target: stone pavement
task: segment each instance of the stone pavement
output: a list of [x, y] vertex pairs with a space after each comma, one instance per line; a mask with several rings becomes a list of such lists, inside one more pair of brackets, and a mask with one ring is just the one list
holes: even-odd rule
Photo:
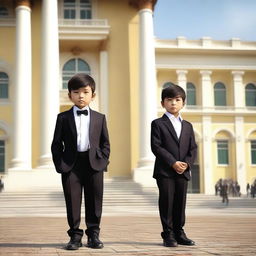
[[[255, 255], [256, 249], [256, 217], [251, 215], [235, 216], [187, 216], [186, 231], [189, 237], [193, 238], [197, 245], [191, 247], [181, 246], [174, 248], [169, 248], [163, 247], [160, 237], [161, 226], [158, 216], [105, 216], [102, 220], [101, 238], [105, 246], [102, 250], [92, 249], [86, 247], [82, 247], [77, 251], [67, 251], [62, 248], [68, 240], [65, 230], [67, 229], [66, 219], [62, 217], [20, 217], [0, 218], [0, 255], [7, 256], [95, 256], [162, 256], [170, 256], [174, 255], [187, 256], [224, 255], [222, 256], [235, 255]], [[82, 241], [86, 244], [86, 238]]]
[[[228, 206], [222, 204], [220, 196], [193, 194], [188, 194], [186, 233], [196, 242], [196, 246], [189, 247], [181, 246], [174, 248], [167, 248], [162, 246], [162, 240], [160, 236], [161, 226], [157, 206], [157, 188], [143, 188], [131, 181], [117, 181], [107, 180], [105, 184], [104, 202], [102, 222], [101, 238], [106, 246], [101, 250], [90, 249], [84, 246], [77, 251], [67, 251], [62, 248], [69, 240], [66, 232], [67, 228], [64, 199], [60, 188], [53, 187], [32, 189], [24, 191], [3, 191], [0, 195], [0, 256], [104, 256], [171, 256], [175, 255], [186, 256], [206, 256], [214, 255], [233, 256], [256, 255], [256, 199], [246, 197], [236, 198], [231, 198]], [[82, 243], [86, 243], [85, 236]], [[84, 224], [80, 227], [85, 228]]]

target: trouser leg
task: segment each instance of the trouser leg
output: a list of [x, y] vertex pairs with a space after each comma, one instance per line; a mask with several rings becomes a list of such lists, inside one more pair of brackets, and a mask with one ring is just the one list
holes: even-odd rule
[[95, 233], [99, 234], [100, 228], [100, 224], [102, 212], [103, 192], [103, 172], [102, 172], [91, 171], [86, 174], [86, 181], [84, 187], [85, 208], [86, 216], [85, 220], [87, 229], [86, 233], [89, 237], [91, 233]]
[[175, 192], [173, 202], [173, 228], [175, 233], [180, 231], [183, 230], [183, 226], [185, 225], [185, 211], [186, 205], [187, 191], [187, 187], [188, 181], [182, 176], [175, 178]]
[[82, 237], [83, 235], [83, 230], [79, 229], [81, 216], [81, 207], [82, 189], [82, 185], [78, 176], [75, 172], [71, 171], [71, 172], [64, 174], [62, 174], [62, 184], [65, 198], [67, 214], [67, 218], [69, 226], [68, 235], [71, 237], [77, 237], [78, 239]]
[[173, 202], [175, 187], [174, 180], [169, 178], [157, 178], [157, 183], [159, 191], [159, 202], [158, 200], [159, 207], [159, 212], [162, 225], [163, 229], [163, 233], [162, 236], [168, 236], [170, 232], [171, 234], [173, 231]]

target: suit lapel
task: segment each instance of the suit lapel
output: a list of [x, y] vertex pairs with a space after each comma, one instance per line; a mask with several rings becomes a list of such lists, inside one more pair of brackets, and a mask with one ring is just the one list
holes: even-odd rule
[[175, 130], [172, 123], [168, 117], [164, 114], [162, 117], [163, 122], [164, 124], [167, 128], [173, 137], [176, 141], [178, 143], [179, 143], [179, 139], [178, 138]]
[[71, 131], [73, 136], [76, 142], [77, 136], [77, 134], [75, 122], [73, 110], [73, 106], [68, 112], [68, 119]]
[[179, 142], [180, 140], [181, 145], [182, 143], [183, 138], [185, 138], [184, 135], [185, 134], [186, 134], [187, 129], [188, 131], [188, 126], [186, 122], [184, 121], [182, 121], [182, 127]]
[[93, 140], [92, 141], [93, 133], [94, 130], [95, 128], [96, 119], [95, 121], [95, 115], [94, 111], [90, 109], [90, 117], [89, 132], [89, 136], [90, 144], [91, 144]]

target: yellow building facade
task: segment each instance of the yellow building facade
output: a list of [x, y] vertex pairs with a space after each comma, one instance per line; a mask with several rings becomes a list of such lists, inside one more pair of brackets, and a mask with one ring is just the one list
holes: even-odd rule
[[0, 41], [0, 167], [7, 184], [13, 185], [13, 180], [18, 178], [24, 185], [31, 176], [44, 182], [40, 177], [49, 178], [53, 173], [50, 150], [50, 146], [57, 113], [71, 107], [66, 88], [68, 79], [77, 72], [85, 72], [93, 76], [96, 82], [96, 98], [91, 107], [107, 115], [111, 144], [111, 154], [109, 170], [105, 177], [129, 177], [146, 186], [154, 185], [152, 174], [154, 158], [150, 150], [150, 121], [164, 113], [160, 103], [161, 89], [174, 83], [183, 87], [188, 95], [187, 103], [182, 113], [183, 117], [193, 123], [199, 149], [190, 186], [190, 192], [213, 193], [215, 182], [220, 178], [231, 178], [239, 181], [243, 192], [247, 182], [251, 183], [256, 176], [256, 46], [256, 42], [241, 42], [238, 38], [227, 41], [217, 41], [207, 38], [192, 41], [182, 37], [172, 40], [163, 40], [155, 39], [153, 33], [153, 8], [157, 1], [131, 0], [70, 0], [4, 1], [0, 1], [0, 32], [4, 40]]

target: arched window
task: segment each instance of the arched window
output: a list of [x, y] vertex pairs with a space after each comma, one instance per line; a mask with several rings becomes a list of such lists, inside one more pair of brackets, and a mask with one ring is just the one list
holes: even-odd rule
[[0, 99], [7, 99], [8, 97], [8, 89], [9, 79], [7, 74], [3, 72], [0, 72]]
[[7, 17], [8, 15], [8, 9], [5, 7], [0, 6], [0, 17]]
[[91, 19], [92, 17], [92, 9], [91, 0], [64, 0], [64, 19]]
[[164, 83], [165, 84], [162, 86], [164, 90], [166, 88], [174, 85], [175, 84], [171, 82], [168, 82]]
[[246, 106], [256, 106], [256, 86], [254, 84], [250, 83], [246, 85], [245, 92], [246, 102]]
[[83, 73], [90, 74], [90, 68], [87, 62], [79, 58], [75, 58], [77, 59], [72, 59], [65, 63], [62, 74], [62, 82], [63, 80], [62, 87], [63, 89], [67, 89], [68, 82], [71, 77], [77, 73]]
[[187, 105], [196, 105], [196, 89], [193, 83], [188, 82], [186, 86], [187, 94]]
[[226, 106], [226, 88], [224, 84], [220, 82], [217, 82], [214, 86], [214, 100], [215, 106]]

